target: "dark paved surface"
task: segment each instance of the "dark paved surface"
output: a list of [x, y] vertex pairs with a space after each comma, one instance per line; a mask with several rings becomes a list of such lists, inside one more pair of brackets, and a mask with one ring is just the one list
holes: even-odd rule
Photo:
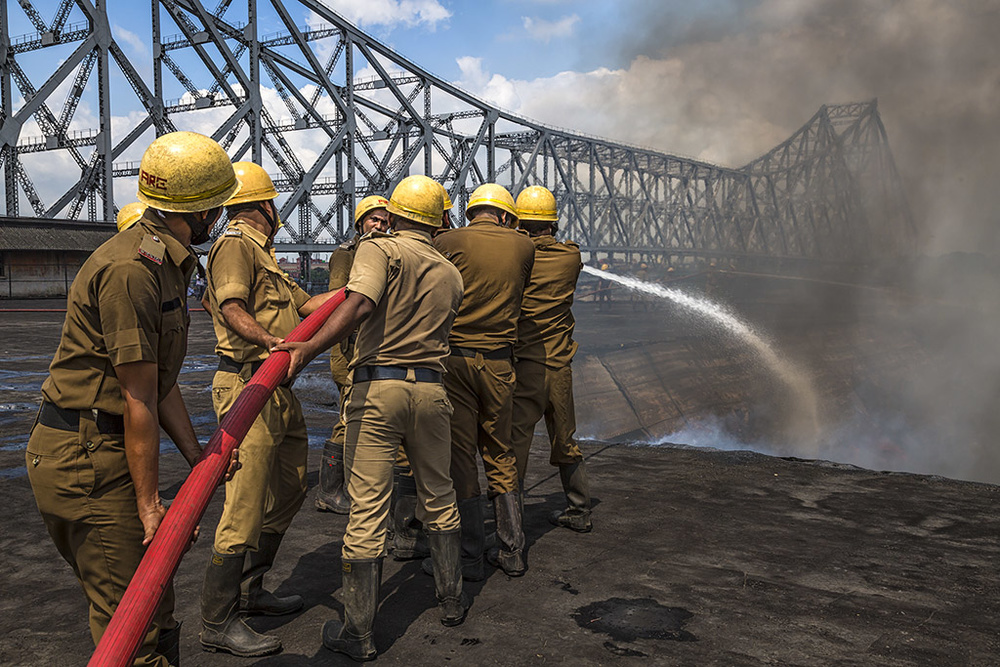
[[[387, 561], [376, 641], [384, 664], [905, 665], [996, 665], [1000, 654], [1000, 582], [1000, 512], [997, 487], [922, 476], [880, 473], [837, 465], [767, 457], [759, 454], [585, 442], [595, 500], [595, 532], [582, 536], [549, 526], [544, 517], [562, 504], [561, 492], [541, 446], [537, 447], [527, 483], [526, 524], [531, 568], [525, 578], [510, 580], [495, 571], [484, 583], [468, 585], [476, 600], [466, 624], [444, 629], [435, 618], [432, 581], [415, 564]], [[45, 369], [58, 338], [61, 314], [0, 314], [0, 541], [0, 665], [84, 664], [91, 650], [83, 597], [67, 565], [57, 555], [38, 516], [23, 469], [23, 450]], [[285, 652], [255, 664], [353, 664], [320, 648], [321, 623], [340, 614], [339, 546], [345, 519], [312, 510], [312, 491], [291, 529], [270, 581], [305, 596], [306, 610], [288, 618], [254, 620], [255, 627], [280, 634]], [[198, 650], [198, 594], [222, 498], [217, 494], [202, 524], [203, 538], [184, 559], [176, 579], [186, 665], [235, 665], [255, 662]], [[195, 312], [189, 360], [181, 381], [199, 432], [207, 437], [214, 422], [207, 390], [213, 361], [207, 317]], [[306, 405], [313, 442], [312, 471], [333, 416], [323, 365], [318, 363], [296, 385]], [[166, 444], [161, 469], [166, 496], [172, 496], [185, 474], [182, 458]], [[639, 338], [662, 334], [662, 323], [644, 318], [642, 326], [615, 328]]]

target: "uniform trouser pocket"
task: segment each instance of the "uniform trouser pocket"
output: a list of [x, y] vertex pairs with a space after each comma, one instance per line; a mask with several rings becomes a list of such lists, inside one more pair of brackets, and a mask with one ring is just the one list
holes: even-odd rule
[[[39, 424], [33, 429], [26, 454], [29, 478], [43, 520], [59, 552], [70, 565], [81, 584], [89, 604], [89, 620], [92, 637], [96, 645], [104, 632], [145, 551], [142, 546], [143, 528], [138, 516], [134, 488], [129, 475], [120, 436], [102, 436], [91, 421], [82, 420], [79, 433], [53, 429]], [[167, 591], [140, 650], [137, 664], [156, 664], [153, 655], [159, 628], [177, 625], [172, 616], [174, 600], [172, 585]]]

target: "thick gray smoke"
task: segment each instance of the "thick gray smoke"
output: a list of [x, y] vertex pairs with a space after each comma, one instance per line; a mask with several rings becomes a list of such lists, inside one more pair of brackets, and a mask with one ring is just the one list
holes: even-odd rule
[[605, 111], [606, 127], [585, 129], [725, 164], [742, 165], [785, 138], [823, 104], [876, 98], [920, 232], [921, 258], [894, 271], [904, 299], [858, 296], [847, 308], [855, 312], [859, 350], [873, 337], [893, 341], [914, 354], [900, 356], [893, 375], [860, 369], [857, 385], [842, 390], [825, 438], [826, 457], [876, 468], [891, 468], [1000, 482], [1000, 456], [996, 442], [1000, 427], [1000, 261], [1000, 190], [994, 182], [1000, 171], [1000, 3], [990, 0], [763, 0], [710, 3], [716, 12], [691, 14], [690, 3], [654, 0], [639, 4], [629, 33], [615, 36], [615, 45], [629, 65], [618, 73], [620, 99], [636, 106], [629, 122], [618, 123], [618, 113]]
[[668, 143], [657, 136], [657, 146], [740, 166], [768, 148], [802, 124], [822, 104], [877, 98], [895, 156], [926, 234], [925, 247], [932, 253], [960, 250], [1000, 251], [1000, 191], [993, 183], [1000, 170], [1000, 126], [996, 122], [1000, 94], [1000, 4], [993, 0], [761, 0], [711, 3], [718, 11], [691, 17], [690, 3], [652, 0], [640, 4], [632, 30], [618, 37], [620, 50], [632, 61], [633, 85], [656, 84], [653, 88], [664, 101], [659, 119], [654, 106], [643, 109], [647, 125], [660, 120], [677, 133]]

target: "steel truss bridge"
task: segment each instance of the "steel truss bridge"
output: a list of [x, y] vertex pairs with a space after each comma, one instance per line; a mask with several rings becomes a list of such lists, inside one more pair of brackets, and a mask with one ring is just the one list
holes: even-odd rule
[[261, 162], [273, 175], [285, 225], [280, 250], [301, 253], [307, 266], [310, 252], [326, 251], [353, 234], [351, 210], [360, 196], [388, 192], [405, 174], [425, 173], [444, 183], [460, 212], [472, 189], [482, 182], [499, 181], [516, 193], [525, 185], [542, 184], [554, 191], [560, 204], [562, 233], [593, 253], [665, 257], [671, 261], [693, 257], [819, 262], [857, 262], [911, 252], [916, 232], [875, 101], [824, 106], [783, 144], [741, 168], [729, 168], [551, 127], [496, 108], [435, 76], [365, 33], [316, 0], [221, 0], [212, 8], [197, 0], [150, 0], [150, 10], [129, 10], [144, 19], [122, 31], [109, 0], [3, 0], [0, 5], [1, 160], [7, 215], [108, 221], [134, 197], [139, 157], [154, 136], [179, 129], [198, 130], [219, 140], [234, 158]]

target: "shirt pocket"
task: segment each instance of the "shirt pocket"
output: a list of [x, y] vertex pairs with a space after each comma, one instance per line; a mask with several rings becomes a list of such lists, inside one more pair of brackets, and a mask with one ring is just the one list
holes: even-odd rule
[[178, 307], [169, 307], [170, 302], [164, 304], [165, 309], [162, 315], [158, 349], [159, 398], [163, 398], [176, 382], [183, 360], [186, 354], [187, 343], [188, 316], [182, 305]]
[[264, 275], [262, 278], [263, 295], [265, 299], [257, 304], [258, 309], [265, 303], [272, 304], [280, 309], [288, 307], [292, 300], [292, 291], [284, 272], [264, 265]]

